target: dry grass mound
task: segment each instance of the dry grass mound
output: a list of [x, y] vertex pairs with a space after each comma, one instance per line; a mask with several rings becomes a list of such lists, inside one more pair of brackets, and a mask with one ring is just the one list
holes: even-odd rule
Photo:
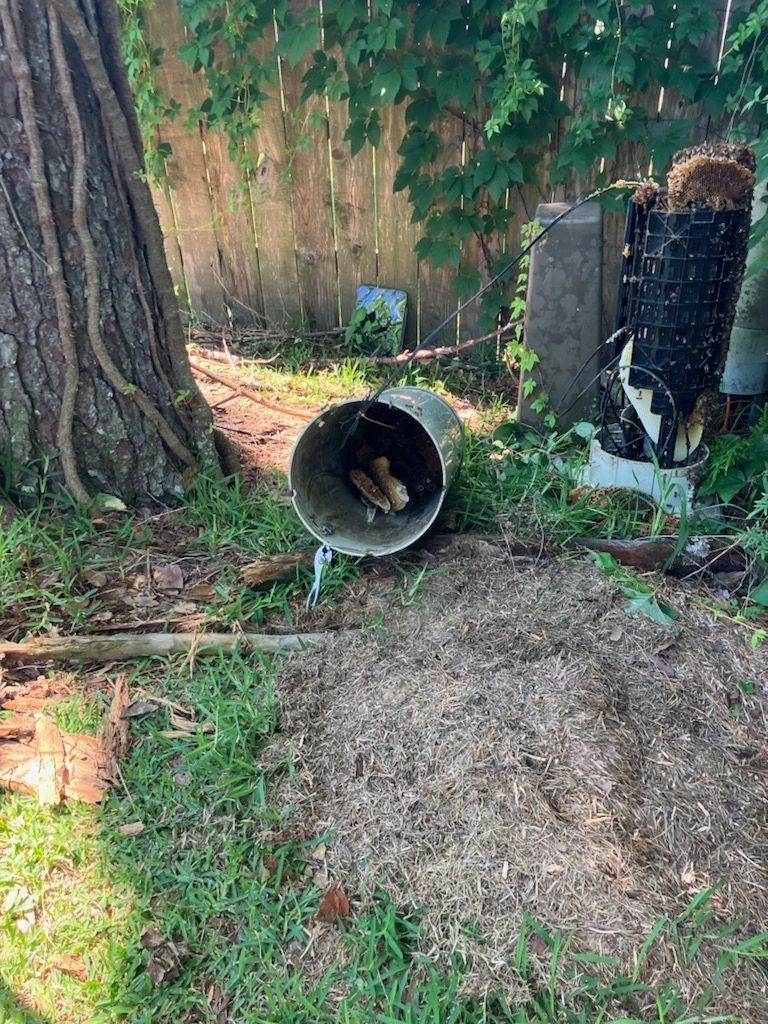
[[[295, 807], [289, 821], [305, 835], [335, 830], [327, 853], [331, 874], [343, 879], [346, 892], [360, 896], [380, 883], [396, 903], [426, 907], [423, 949], [439, 960], [458, 952], [473, 963], [468, 983], [474, 990], [516, 989], [512, 954], [524, 912], [553, 928], [573, 930], [579, 947], [616, 955], [627, 964], [661, 914], [677, 914], [702, 889], [722, 881], [714, 903], [725, 919], [745, 916], [753, 933], [768, 922], [768, 812], [765, 653], [751, 650], [746, 631], [691, 608], [680, 588], [665, 598], [680, 607], [679, 632], [625, 612], [626, 598], [590, 563], [515, 561], [497, 547], [465, 538], [427, 579], [410, 607], [390, 598], [380, 640], [371, 631], [325, 658], [291, 659], [278, 678], [278, 694], [286, 744], [291, 747], [297, 772], [282, 784], [281, 800]], [[734, 990], [722, 996], [730, 1013], [748, 1005], [748, 1020], [768, 1020], [762, 994], [752, 978], [750, 996]], [[690, 973], [683, 983], [694, 987], [709, 970], [705, 955], [698, 978]], [[658, 972], [675, 971], [662, 956]]]

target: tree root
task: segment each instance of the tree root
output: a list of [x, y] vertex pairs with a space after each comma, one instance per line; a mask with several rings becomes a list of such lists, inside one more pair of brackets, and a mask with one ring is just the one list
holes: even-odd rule
[[[31, 184], [52, 288], [65, 363], [65, 377], [57, 430], [57, 442], [65, 484], [76, 500], [81, 503], [88, 503], [90, 497], [78, 470], [72, 439], [74, 413], [79, 380], [79, 363], [73, 334], [70, 297], [64, 276], [60, 244], [56, 233], [42, 146], [37, 124], [37, 114], [30, 69], [17, 30], [19, 20], [16, 0], [0, 0], [0, 18], [17, 86], [22, 120], [29, 148]], [[51, 17], [52, 32], [55, 18]]]
[[[189, 391], [188, 406], [195, 424], [197, 439], [211, 461], [215, 461], [215, 451], [211, 437], [212, 421], [210, 411], [189, 367], [184, 336], [179, 317], [173, 285], [167, 265], [159, 222], [148, 185], [142, 177], [143, 157], [136, 145], [136, 139], [105, 66], [98, 46], [72, 0], [50, 0], [50, 7], [57, 11], [73, 42], [77, 47], [111, 132], [125, 175], [125, 183], [133, 208], [134, 215], [141, 226], [149, 271], [157, 297], [165, 330], [167, 348], [180, 389]], [[122, 63], [112, 71], [123, 85], [124, 69]]]

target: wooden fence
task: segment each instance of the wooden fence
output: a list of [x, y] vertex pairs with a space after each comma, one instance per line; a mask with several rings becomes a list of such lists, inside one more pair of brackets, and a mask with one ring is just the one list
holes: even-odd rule
[[[383, 108], [380, 146], [367, 146], [353, 158], [345, 140], [346, 106], [312, 99], [298, 125], [292, 112], [298, 110], [304, 69], [281, 62], [279, 79], [263, 109], [251, 147], [256, 171], [248, 188], [243, 189], [222, 133], [186, 129], [186, 111], [205, 96], [205, 82], [175, 55], [185, 38], [176, 0], [157, 0], [145, 19], [151, 46], [165, 49], [157, 84], [182, 105], [182, 115], [161, 127], [161, 140], [172, 144], [169, 171], [173, 187], [154, 190], [170, 268], [187, 305], [198, 318], [220, 324], [257, 322], [319, 331], [346, 324], [360, 283], [400, 288], [409, 294], [407, 341], [423, 337], [458, 307], [452, 268], [433, 268], [417, 259], [413, 248], [420, 237], [420, 226], [413, 223], [406, 193], [391, 189], [400, 160], [397, 154], [405, 128], [403, 106]], [[513, 214], [506, 246], [512, 251], [518, 245], [521, 225], [533, 218], [538, 202], [573, 200], [590, 183], [578, 182], [572, 195], [548, 192], [544, 173], [552, 151], [543, 139], [541, 183], [511, 189], [508, 202]], [[606, 331], [612, 319], [623, 230], [623, 214], [609, 213], [604, 220], [604, 319]], [[670, 91], [643, 96], [642, 101], [658, 118], [693, 118], [700, 138], [708, 121], [704, 112]], [[440, 127], [439, 166], [461, 165], [465, 152], [462, 121], [448, 116]], [[616, 177], [636, 178], [649, 172], [643, 146], [626, 145], [610, 171]], [[481, 252], [472, 238], [465, 244], [464, 264], [481, 269]], [[462, 338], [473, 337], [475, 314], [471, 307], [457, 323]], [[565, 69], [562, 85], [565, 98], [573, 101], [581, 84]], [[262, 60], [277, 60], [273, 40], [261, 40]], [[456, 323], [444, 331], [441, 344], [457, 339]], [[726, 0], [716, 0], [724, 24]], [[723, 30], [711, 42], [717, 54]], [[322, 116], [309, 117], [312, 108]]]

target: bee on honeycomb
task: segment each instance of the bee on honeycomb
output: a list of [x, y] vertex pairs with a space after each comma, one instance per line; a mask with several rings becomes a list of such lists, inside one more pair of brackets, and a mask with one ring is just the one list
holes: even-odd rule
[[651, 177], [639, 185], [632, 197], [632, 202], [641, 205], [648, 205], [658, 197], [660, 190], [659, 186]]

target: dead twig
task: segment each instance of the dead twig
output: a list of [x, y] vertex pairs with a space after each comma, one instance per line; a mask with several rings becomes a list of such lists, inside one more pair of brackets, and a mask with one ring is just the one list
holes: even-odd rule
[[191, 359], [189, 364], [193, 370], [206, 376], [255, 403], [280, 413], [306, 420], [312, 420], [318, 415], [319, 411], [309, 412], [293, 409], [273, 403], [263, 398], [250, 388], [239, 384], [234, 384], [209, 370]]

